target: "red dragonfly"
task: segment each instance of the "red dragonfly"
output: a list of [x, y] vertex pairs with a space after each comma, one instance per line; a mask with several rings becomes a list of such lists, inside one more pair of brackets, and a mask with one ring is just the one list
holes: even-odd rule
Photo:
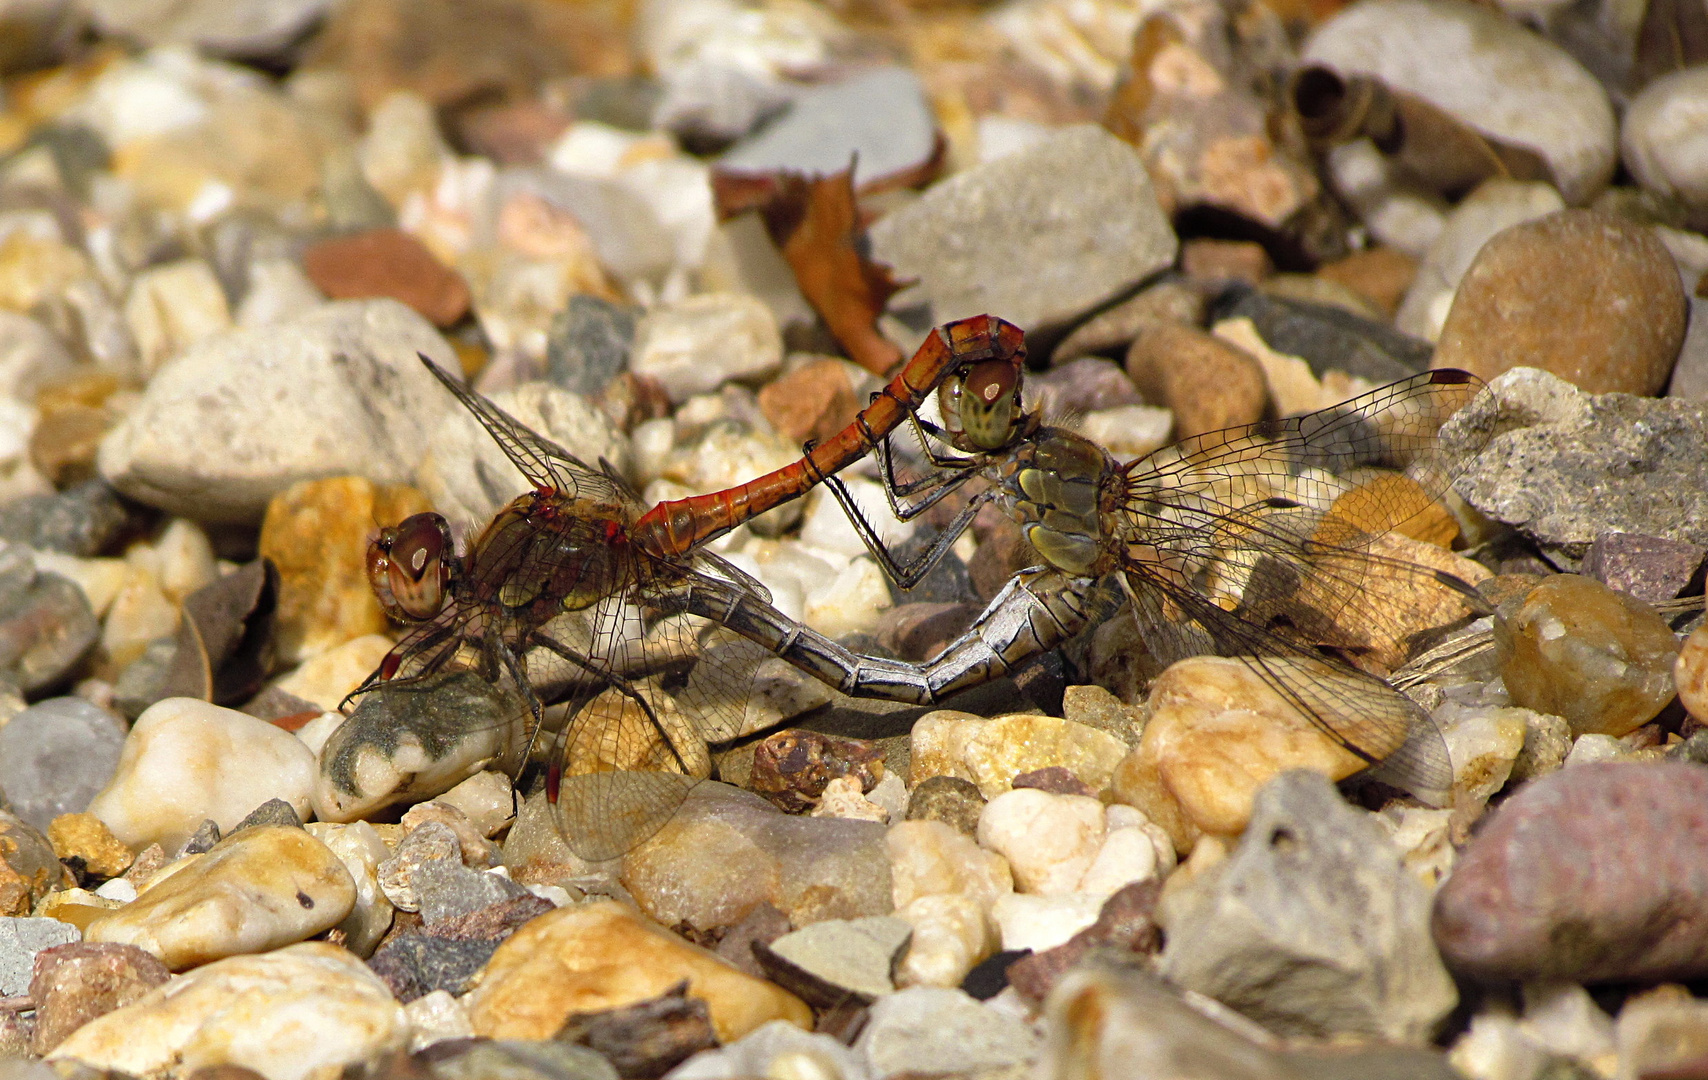
[[[538, 435], [422, 357], [429, 370], [476, 418], [533, 486], [498, 513], [458, 556], [447, 521], [436, 513], [417, 514], [386, 530], [370, 545], [367, 575], [385, 610], [411, 628], [353, 695], [376, 700], [374, 708], [404, 710], [402, 694], [427, 693], [473, 674], [517, 704], [493, 724], [516, 733], [510, 764], [524, 764], [544, 728], [546, 703], [566, 703], [569, 715], [550, 757], [547, 786], [563, 833], [574, 851], [593, 861], [619, 856], [658, 830], [711, 767], [707, 745], [741, 735], [754, 668], [769, 652], [837, 682], [859, 659], [775, 612], [762, 585], [700, 545], [790, 498], [858, 459], [904, 422], [933, 391], [954, 399], [975, 430], [1005, 436], [1018, 410], [1023, 341], [1016, 327], [988, 316], [941, 327], [849, 427], [790, 465], [735, 489], [645, 508], [631, 488], [603, 461], [597, 469]], [[361, 784], [362, 726], [347, 722], [322, 751], [322, 773], [346, 790]], [[706, 642], [703, 624], [683, 614], [731, 624], [754, 641]]]

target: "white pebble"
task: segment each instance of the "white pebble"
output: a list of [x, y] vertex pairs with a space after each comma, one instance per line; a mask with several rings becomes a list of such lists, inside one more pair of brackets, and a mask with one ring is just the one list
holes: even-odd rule
[[1044, 896], [1015, 893], [999, 898], [990, 912], [999, 929], [1003, 950], [1030, 949], [1040, 951], [1065, 943], [1072, 936], [1096, 921], [1105, 898], [1083, 894]]
[[1098, 799], [1086, 796], [1054, 794], [1037, 789], [1026, 788], [1008, 791], [991, 800], [981, 814], [978, 829], [979, 844], [1004, 856], [1012, 868], [1017, 890], [1051, 897], [1075, 893], [1101, 847], [1105, 834], [1104, 807]]

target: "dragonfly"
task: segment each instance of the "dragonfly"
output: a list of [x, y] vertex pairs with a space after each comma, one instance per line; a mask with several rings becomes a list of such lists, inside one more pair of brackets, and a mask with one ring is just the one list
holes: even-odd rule
[[825, 479], [874, 556], [897, 586], [910, 589], [931, 570], [985, 503], [997, 502], [1018, 524], [1040, 563], [1016, 574], [963, 634], [925, 663], [859, 661], [842, 671], [845, 691], [928, 704], [1004, 673], [1128, 605], [1148, 650], [1161, 665], [1201, 654], [1236, 657], [1333, 741], [1368, 766], [1367, 775], [1439, 804], [1450, 788], [1451, 768], [1444, 741], [1426, 712], [1385, 680], [1427, 636], [1390, 600], [1399, 590], [1438, 592], [1439, 608], [1467, 617], [1490, 611], [1477, 590], [1456, 576], [1392, 554], [1391, 533], [1443, 527], [1453, 468], [1435, 436], [1442, 423], [1483, 388], [1474, 375], [1438, 368], [1310, 414], [1199, 435], [1124, 464], [1072, 430], [1045, 425], [1035, 411], [1013, 413], [1007, 432], [968, 437], [950, 396], [939, 397], [945, 426], [910, 417], [930, 468], [923, 476], [900, 480], [888, 440], [875, 451], [892, 513], [908, 521], [977, 478], [985, 482], [922, 554], [904, 563], [890, 551], [837, 477]]
[[[948, 381], [991, 437], [1003, 437], [1018, 409], [1025, 340], [1014, 325], [984, 315], [941, 326], [849, 426], [791, 464], [732, 490], [646, 507], [607, 461], [593, 466], [536, 433], [422, 356], [427, 369], [478, 421], [532, 486], [499, 511], [459, 555], [447, 519], [434, 512], [418, 514], [380, 532], [368, 548], [367, 577], [384, 610], [409, 629], [346, 702], [371, 695], [399, 704], [401, 694], [459, 693], [471, 677], [504, 690], [495, 724], [515, 732], [508, 766], [521, 770], [542, 735], [547, 704], [565, 704], [569, 716], [548, 751], [546, 789], [561, 831], [576, 853], [593, 862], [621, 856], [657, 831], [710, 769], [709, 746], [741, 735], [755, 667], [768, 654], [780, 654], [821, 677], [861, 670], [854, 655], [775, 611], [765, 587], [703, 546], [756, 515], [797, 496], [873, 450]], [[706, 622], [728, 624], [750, 640], [707, 643]]]

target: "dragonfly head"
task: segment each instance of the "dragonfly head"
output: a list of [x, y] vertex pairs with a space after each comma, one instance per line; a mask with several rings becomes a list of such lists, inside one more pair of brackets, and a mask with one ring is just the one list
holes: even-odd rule
[[407, 518], [396, 526], [384, 529], [368, 548], [367, 571], [371, 586], [388, 614], [400, 620], [424, 620], [436, 615], [447, 599], [456, 559], [448, 522], [438, 513], [420, 513]]
[[964, 436], [972, 450], [999, 450], [1012, 439], [1021, 418], [1019, 365], [1009, 359], [985, 359], [968, 364], [956, 370], [939, 387], [938, 400], [941, 413], [950, 431]]

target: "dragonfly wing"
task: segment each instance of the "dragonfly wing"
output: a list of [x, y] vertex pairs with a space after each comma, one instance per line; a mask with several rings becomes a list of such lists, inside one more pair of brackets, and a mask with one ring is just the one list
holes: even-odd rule
[[639, 501], [632, 491], [610, 469], [595, 469], [556, 443], [539, 435], [484, 397], [466, 389], [461, 382], [440, 368], [424, 355], [418, 354], [424, 365], [472, 414], [524, 476], [537, 487], [549, 487], [570, 496], [620, 505], [634, 505]]
[[1453, 776], [1445, 742], [1433, 721], [1421, 707], [1379, 679], [1241, 619], [1194, 590], [1173, 585], [1141, 565], [1129, 566], [1126, 578], [1136, 618], [1148, 649], [1164, 665], [1199, 654], [1237, 657], [1336, 744], [1374, 767], [1372, 775], [1438, 805], [1446, 797]]

